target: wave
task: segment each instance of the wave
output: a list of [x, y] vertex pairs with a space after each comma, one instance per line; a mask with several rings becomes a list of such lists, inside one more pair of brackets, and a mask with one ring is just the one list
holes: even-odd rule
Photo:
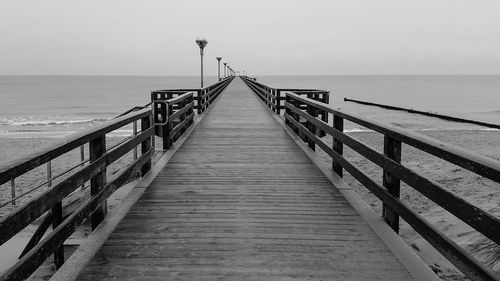
[[[77, 132], [72, 130], [68, 131], [48, 131], [40, 130], [32, 129], [34, 130], [28, 129], [22, 129], [18, 130], [0, 130], [0, 138], [4, 137], [5, 138], [31, 138], [35, 139], [36, 138], [64, 138], [68, 136]], [[125, 129], [118, 129], [107, 134], [107, 136], [112, 137], [127, 137], [132, 135], [133, 131]]]
[[109, 120], [108, 118], [99, 118], [77, 119], [54, 119], [56, 118], [45, 119], [39, 118], [41, 119], [9, 118], [0, 118], [0, 125], [19, 126], [44, 126], [65, 125], [88, 124], [92, 123], [103, 122]]
[[[442, 131], [500, 131], [500, 129], [492, 128], [424, 128], [416, 129], [402, 128], [410, 131], [419, 132], [423, 132]], [[375, 132], [374, 130], [363, 128], [352, 128], [350, 129], [346, 129], [345, 128], [344, 133], [360, 133], [371, 132]]]
[[346, 129], [345, 128], [344, 133], [355, 133], [370, 132], [374, 132], [374, 131], [370, 129], [356, 128], [352, 128], [350, 129]]

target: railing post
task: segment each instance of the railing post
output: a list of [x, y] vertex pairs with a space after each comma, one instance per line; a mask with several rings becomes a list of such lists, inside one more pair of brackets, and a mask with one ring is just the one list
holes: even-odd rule
[[[151, 136], [144, 140], [141, 144], [141, 153], [144, 154], [148, 152], [151, 149], [152, 145], [152, 141], [154, 141], [153, 137]], [[145, 130], [150, 128], [152, 124], [151, 116], [149, 114], [148, 116], [141, 118], [141, 131], [145, 131]], [[151, 166], [151, 159], [149, 159], [143, 166], [141, 169], [141, 176], [143, 176], [150, 170]]]
[[[285, 109], [284, 115], [285, 115], [289, 115], [291, 118], [290, 111], [291, 111], [286, 105], [288, 103], [290, 103], [290, 98], [289, 96], [285, 94], [285, 102], [284, 104], [285, 106], [284, 111]], [[286, 116], [285, 117], [285, 124], [289, 126], [290, 128], [291, 126], [291, 125], [289, 121], [288, 122], [288, 118], [286, 118]]]
[[[179, 110], [182, 110], [187, 104], [187, 99], [186, 99], [182, 101], [181, 101], [179, 105]], [[184, 113], [180, 115], [180, 123], [181, 123], [186, 119], [187, 113], [188, 112], [184, 112]], [[180, 131], [178, 136], [176, 136], [176, 140], [177, 139], [185, 132], [185, 128], [187, 127], [184, 127], [180, 128]]]
[[10, 182], [11, 186], [11, 194], [12, 202], [11, 200], [12, 205], [16, 205], [16, 201], [15, 199], [16, 195], [15, 184], [15, 180], [13, 177]]
[[[85, 149], [84, 145], [81, 145], [80, 148], [80, 156], [81, 164], [80, 166], [82, 169], [85, 165], [84, 160], [85, 162]], [[85, 181], [81, 186], [81, 190], [84, 190], [85, 188]]]
[[170, 115], [174, 114], [173, 113], [173, 106], [169, 104], [166, 107], [166, 118], [164, 122], [166, 122], [166, 123], [163, 128], [163, 137], [162, 135], [163, 141], [163, 150], [168, 150], [172, 145], [172, 140], [173, 136], [171, 136], [171, 134], [173, 123], [171, 119], [170, 121]]
[[[344, 127], [344, 119], [334, 114], [333, 119], [333, 125], [334, 129], [335, 129], [341, 133], [343, 133]], [[332, 148], [335, 152], [341, 156], [343, 155], [343, 143], [339, 140], [334, 137], [333, 138], [333, 144]], [[336, 161], [332, 159], [332, 170], [342, 178], [343, 176], [343, 169], [341, 165]]]
[[[317, 113], [316, 109], [311, 106], [312, 105], [307, 105], [307, 113], [312, 117], [317, 117]], [[310, 133], [311, 133], [314, 135], [318, 134], [317, 133], [316, 130], [316, 126], [311, 122], [307, 121], [307, 127]], [[315, 151], [315, 143], [313, 139], [314, 138], [311, 138], [307, 137], [308, 146], [314, 151]]]
[[[59, 201], [51, 208], [52, 226], [54, 230], [62, 221], [62, 201]], [[60, 268], [64, 262], [64, 242], [62, 242], [60, 246], [55, 249], [53, 254], [54, 256], [54, 263], [56, 266], [56, 268]], [[47, 186], [49, 189], [52, 185], [52, 173], [51, 162], [50, 160], [46, 163], [47, 173], [46, 171], [47, 177]]]
[[277, 115], [280, 115], [280, 97], [281, 93], [280, 89], [275, 89], [275, 111]]
[[[135, 137], [137, 134], [137, 120], [134, 120], [133, 123], [133, 136]], [[134, 160], [137, 159], [138, 155], [137, 147], [134, 147], [133, 150], [133, 158]]]
[[[384, 137], [384, 155], [398, 163], [402, 162], [401, 161], [401, 142], [386, 135]], [[383, 184], [391, 194], [395, 197], [400, 198], [400, 180], [385, 170], [383, 172]], [[383, 218], [396, 233], [399, 233], [399, 215], [391, 208], [385, 204], [383, 204], [383, 212], [382, 214]]]
[[202, 89], [202, 94], [203, 98], [202, 96], [203, 112], [204, 112], [208, 106], [207, 102], [209, 99], [209, 91], [206, 87], [203, 91]]
[[[302, 133], [301, 127], [295, 127], [294, 132], [304, 141], [306, 141], [306, 137], [304, 133]], [[299, 100], [291, 98], [293, 99], [292, 104], [294, 104], [294, 106], [300, 110], [301, 110], [301, 103]], [[293, 113], [294, 119], [299, 125], [300, 126], [300, 115], [297, 113]]]
[[270, 87], [266, 87], [266, 95], [267, 103], [268, 107], [272, 109], [272, 104], [271, 106], [272, 101], [271, 94], [271, 89]]
[[[171, 107], [166, 104], [164, 104], [164, 110], [162, 110], [162, 115], [165, 117], [162, 117], [164, 123], [165, 123], [162, 127], [162, 138], [163, 150], [167, 150], [171, 147], [170, 142], [171, 138], [170, 133], [170, 122], [169, 118], [170, 112], [170, 108]], [[142, 123], [141, 121], [141, 125], [142, 127]]]
[[[105, 135], [104, 135], [90, 141], [89, 146], [89, 155], [91, 163], [95, 161], [101, 157], [105, 153], [106, 149], [106, 142]], [[106, 182], [106, 169], [105, 169], [90, 179], [90, 183], [91, 189], [91, 196], [96, 194], [105, 186]], [[93, 231], [99, 225], [104, 218], [107, 208], [107, 202], [105, 201], [91, 216], [91, 226]]]
[[200, 114], [203, 112], [202, 105], [202, 90], [204, 89], [199, 89], [201, 90], [197, 90], [197, 113]]
[[[193, 107], [187, 111], [187, 115], [190, 116], [191, 114], [191, 116], [189, 123], [189, 127], [192, 123], [193, 125], [193, 120], [194, 116], [192, 115], [194, 107], [194, 103], [193, 103]], [[191, 98], [188, 99], [188, 104], [193, 102], [193, 97], [192, 95]]]

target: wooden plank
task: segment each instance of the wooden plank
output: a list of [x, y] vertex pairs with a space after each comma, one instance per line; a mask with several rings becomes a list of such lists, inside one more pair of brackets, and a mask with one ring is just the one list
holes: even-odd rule
[[[106, 152], [106, 137], [103, 135], [89, 142], [89, 148], [90, 162], [91, 164], [103, 156]], [[106, 183], [106, 169], [104, 168], [90, 179], [91, 191], [91, 196], [93, 196], [100, 192], [104, 187]], [[97, 209], [91, 216], [91, 227], [94, 231], [104, 218], [107, 211], [107, 205], [105, 201], [104, 204]]]
[[[402, 146], [400, 141], [394, 139], [388, 136], [384, 136], [384, 155], [388, 158], [392, 160], [397, 163], [401, 163], [401, 150]], [[400, 181], [396, 174], [393, 174], [385, 169], [383, 172], [383, 184], [392, 195], [397, 198], [400, 198]], [[397, 213], [387, 205], [383, 204], [382, 216], [386, 222], [395, 232], [399, 234], [399, 217]]]
[[411, 280], [411, 276], [349, 204], [296, 145], [251, 91], [239, 81], [233, 81], [215, 105], [144, 193], [81, 275], [79, 280], [129, 280], [138, 278], [148, 280], [329, 280]]

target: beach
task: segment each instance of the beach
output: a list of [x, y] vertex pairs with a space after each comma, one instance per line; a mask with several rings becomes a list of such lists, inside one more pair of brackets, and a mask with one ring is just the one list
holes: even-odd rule
[[[500, 217], [500, 191], [497, 183], [484, 178], [457, 166], [444, 161], [407, 145], [402, 145], [402, 164], [421, 175], [437, 183], [496, 217]], [[458, 244], [474, 254], [478, 259], [484, 262], [495, 271], [500, 272], [500, 250], [473, 229], [407, 185], [402, 182], [401, 187], [401, 199], [432, 224]], [[459, 130], [457, 131], [423, 131], [419, 133], [496, 160], [500, 160], [500, 146], [497, 141], [500, 137], [500, 130]], [[400, 235], [431, 268], [444, 280], [468, 280], [421, 237], [408, 224], [400, 220]], [[377, 182], [382, 185], [382, 169], [365, 158], [344, 146], [344, 157]], [[379, 216], [382, 212], [382, 203], [368, 189], [358, 182], [348, 173], [344, 171], [344, 179]], [[383, 152], [383, 136], [375, 132], [359, 132], [348, 134], [381, 153]], [[330, 163], [332, 159], [318, 148], [316, 153], [326, 162]], [[332, 139], [324, 138], [325, 142], [332, 144]]]

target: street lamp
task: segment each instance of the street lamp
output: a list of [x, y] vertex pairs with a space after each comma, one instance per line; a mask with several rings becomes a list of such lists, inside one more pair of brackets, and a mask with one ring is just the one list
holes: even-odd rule
[[197, 38], [195, 41], [200, 48], [201, 66], [201, 88], [203, 88], [203, 50], [204, 48], [207, 44], [208, 43], [206, 39], [202, 37], [201, 38]]
[[227, 62], [222, 63], [224, 64], [224, 77], [227, 77], [226, 74]]
[[220, 75], [220, 62], [222, 58], [223, 57], [216, 57], [216, 58], [218, 62], [218, 81], [219, 81], [221, 80]]

